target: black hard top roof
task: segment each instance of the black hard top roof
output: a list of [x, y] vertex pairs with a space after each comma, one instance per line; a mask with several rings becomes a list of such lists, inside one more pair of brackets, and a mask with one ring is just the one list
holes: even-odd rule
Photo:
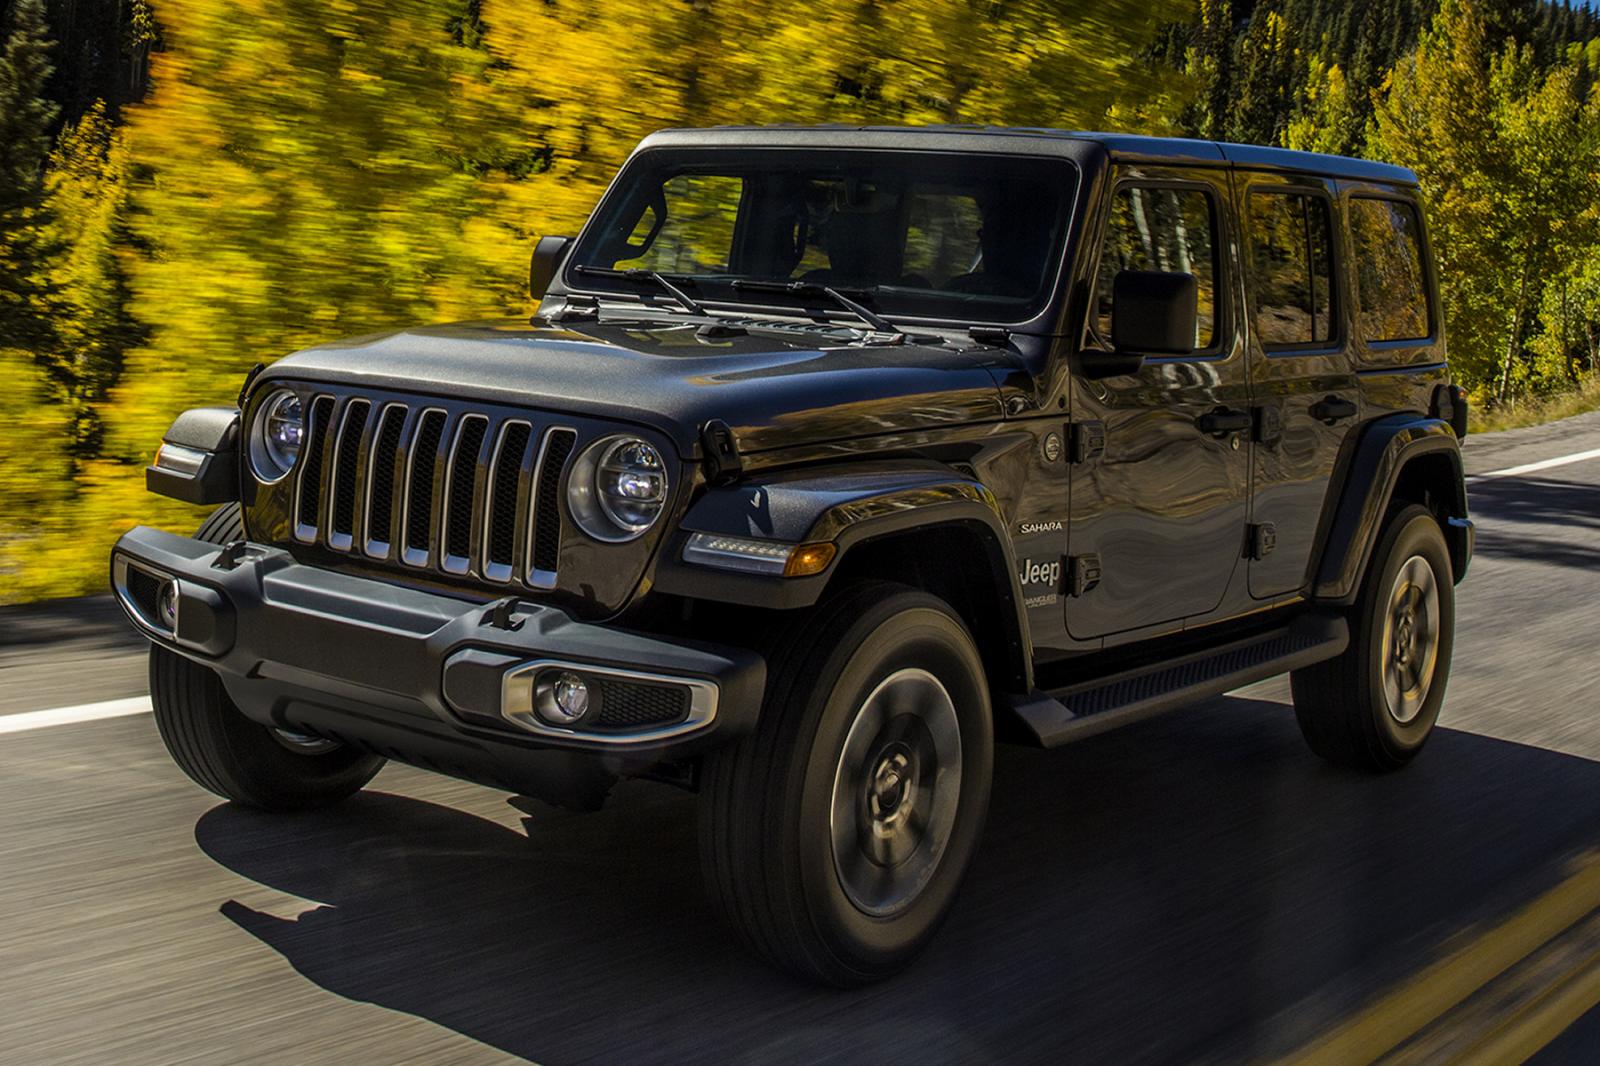
[[828, 147], [873, 146], [888, 148], [930, 147], [935, 138], [943, 149], [974, 152], [1002, 150], [1049, 154], [1072, 145], [1100, 145], [1114, 162], [1141, 162], [1173, 165], [1192, 164], [1307, 173], [1354, 180], [1415, 186], [1418, 178], [1407, 168], [1362, 159], [1278, 148], [1204, 140], [1036, 128], [945, 125], [935, 126], [769, 125], [664, 130], [645, 139], [639, 148], [741, 145], [752, 147]]

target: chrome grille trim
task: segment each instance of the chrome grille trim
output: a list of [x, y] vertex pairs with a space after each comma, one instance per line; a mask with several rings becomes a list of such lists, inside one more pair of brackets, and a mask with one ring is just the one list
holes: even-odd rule
[[[408, 405], [398, 402], [389, 402], [380, 408], [373, 430], [368, 460], [361, 523], [364, 541], [363, 550], [367, 556], [378, 559], [387, 559], [396, 538], [394, 534], [397, 521], [403, 514], [402, 508], [396, 506], [397, 500], [403, 500], [404, 485], [398, 482], [395, 468], [401, 456], [410, 412]], [[388, 514], [380, 529], [373, 529], [373, 506], [381, 476], [386, 478], [388, 501]], [[394, 447], [385, 446], [389, 428], [398, 419]]]
[[[539, 540], [542, 524], [540, 512], [550, 501], [546, 495], [554, 490], [554, 515], [545, 514], [544, 522], [553, 517], [556, 525], [554, 536], [555, 554], [559, 555], [561, 539], [561, 497], [565, 495], [566, 470], [576, 452], [577, 430], [564, 426], [551, 426], [544, 433], [530, 479], [525, 564], [526, 584], [533, 588], [546, 589], [556, 588], [558, 577], [557, 566], [539, 567]], [[564, 454], [560, 455], [560, 468], [552, 471], [552, 481], [547, 482], [546, 474], [552, 443], [558, 441], [565, 444]]]
[[[440, 569], [452, 574], [466, 575], [474, 572], [472, 553], [474, 520], [481, 514], [479, 483], [483, 468], [483, 448], [488, 439], [488, 419], [486, 415], [472, 412], [463, 414], [456, 423], [446, 464], [437, 537], [433, 540], [438, 546]], [[478, 426], [482, 427], [470, 458], [472, 466], [458, 473], [462, 457], [459, 453], [464, 441]], [[467, 505], [465, 509], [457, 507], [457, 479], [461, 476], [471, 477], [473, 483], [466, 489]], [[457, 527], [464, 519], [468, 526], [463, 539], [467, 554], [452, 553], [453, 542], [458, 534]]]
[[370, 390], [306, 392], [307, 430], [300, 462], [284, 481], [287, 539], [383, 565], [503, 587], [507, 590], [554, 590], [567, 517], [563, 498], [583, 432], [567, 424], [545, 424], [538, 413], [495, 404], [465, 404]]
[[[486, 471], [482, 508], [481, 575], [487, 580], [502, 583], [513, 580], [518, 528], [527, 529], [529, 525], [524, 518], [527, 508], [518, 504], [525, 495], [527, 466], [526, 456], [533, 441], [533, 425], [526, 420], [507, 418], [499, 426]], [[511, 537], [511, 562], [496, 562], [494, 555], [494, 539], [502, 468], [501, 463], [514, 458], [517, 473], [515, 482], [510, 486], [514, 498], [511, 509], [514, 525]], [[503, 455], [510, 432], [517, 428], [527, 429], [528, 439], [522, 443], [521, 454], [511, 458]]]

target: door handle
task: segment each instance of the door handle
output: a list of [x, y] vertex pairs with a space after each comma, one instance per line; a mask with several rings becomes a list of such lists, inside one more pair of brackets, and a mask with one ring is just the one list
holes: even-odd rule
[[1253, 417], [1248, 411], [1237, 411], [1225, 408], [1220, 408], [1196, 418], [1196, 423], [1201, 432], [1217, 436], [1252, 429]]
[[1330, 396], [1311, 405], [1309, 411], [1312, 417], [1329, 425], [1356, 415], [1359, 409], [1355, 403], [1336, 396]]

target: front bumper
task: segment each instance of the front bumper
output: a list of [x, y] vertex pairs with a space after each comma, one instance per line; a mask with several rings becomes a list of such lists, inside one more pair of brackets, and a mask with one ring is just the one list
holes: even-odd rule
[[[628, 772], [688, 756], [749, 730], [758, 712], [765, 681], [765, 661], [748, 650], [671, 639], [575, 621], [562, 610], [525, 603], [487, 605], [301, 564], [283, 549], [247, 544], [225, 547], [138, 526], [119, 539], [112, 552], [112, 586], [133, 623], [151, 639], [215, 670], [242, 713], [267, 726], [330, 737], [458, 776], [520, 790], [539, 772], [537, 753], [553, 751], [599, 755], [614, 772]], [[684, 712], [676, 722], [641, 728], [569, 731], [551, 726], [524, 706], [531, 676], [542, 668], [574, 668], [603, 684], [622, 682], [684, 690]], [[152, 590], [175, 581], [175, 611], [159, 611]]]

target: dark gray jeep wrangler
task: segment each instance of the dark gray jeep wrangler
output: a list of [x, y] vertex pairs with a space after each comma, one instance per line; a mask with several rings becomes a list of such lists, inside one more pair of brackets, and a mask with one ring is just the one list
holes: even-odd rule
[[1436, 277], [1412, 173], [1370, 162], [1216, 143], [1032, 130], [780, 128], [662, 132], [637, 148], [576, 240], [545, 237], [533, 258], [534, 318], [415, 329], [324, 345], [283, 358], [248, 379], [237, 404], [181, 414], [147, 473], [152, 491], [219, 508], [192, 539], [140, 526], [120, 538], [110, 561], [116, 595], [152, 645], [150, 678], [157, 722], [176, 762], [201, 785], [238, 803], [276, 810], [333, 804], [360, 789], [388, 758], [560, 803], [595, 806], [619, 776], [647, 777], [699, 791], [708, 887], [749, 945], [782, 967], [838, 985], [878, 979], [907, 964], [946, 915], [983, 827], [995, 739], [1050, 747], [1286, 671], [1305, 738], [1320, 756], [1379, 771], [1417, 754], [1439, 715], [1451, 656], [1454, 592], [1473, 550], [1459, 450], [1466, 398], [1448, 379]]

